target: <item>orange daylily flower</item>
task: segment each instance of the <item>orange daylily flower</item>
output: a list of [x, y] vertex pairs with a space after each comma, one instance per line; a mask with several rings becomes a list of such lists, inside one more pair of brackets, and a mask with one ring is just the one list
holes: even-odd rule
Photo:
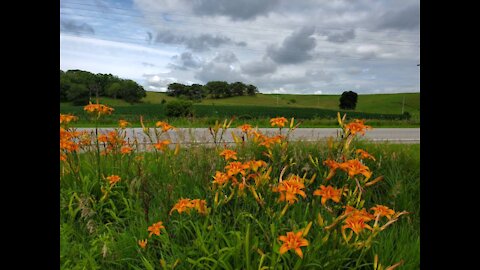
[[364, 125], [365, 120], [361, 120], [355, 119], [354, 121], [345, 125], [346, 130], [349, 130], [352, 135], [355, 135], [356, 133], [360, 133], [363, 135], [365, 134], [365, 130], [372, 129], [372, 127], [367, 125]]
[[77, 151], [79, 148], [79, 144], [74, 141], [74, 139], [78, 137], [80, 134], [80, 132], [74, 131], [68, 131], [61, 127], [60, 128], [60, 150], [63, 151], [70, 152]]
[[218, 185], [221, 186], [227, 183], [230, 177], [225, 173], [218, 171], [216, 171], [216, 174], [215, 174], [213, 183]]
[[344, 230], [348, 228], [354, 231], [357, 235], [366, 228], [367, 229], [372, 230], [371, 226], [365, 223], [367, 221], [366, 220], [359, 216], [353, 216], [346, 218], [344, 222], [346, 224], [342, 226], [342, 230]]
[[292, 232], [288, 232], [286, 233], [288, 234], [279, 236], [278, 239], [279, 240], [284, 242], [280, 248], [279, 251], [280, 255], [285, 253], [289, 250], [294, 250], [297, 255], [301, 258], [303, 259], [303, 253], [300, 247], [304, 246], [308, 246], [309, 244], [308, 240], [307, 240], [302, 237], [303, 232], [301, 229], [300, 231], [296, 233]]
[[279, 192], [280, 194], [279, 202], [286, 201], [290, 204], [292, 204], [298, 200], [297, 194], [303, 197], [304, 198], [306, 198], [306, 194], [303, 190], [305, 187], [301, 178], [295, 175], [292, 176], [292, 177], [279, 183], [278, 186], [273, 188], [272, 191], [275, 192]]
[[78, 120], [78, 117], [74, 116], [75, 115], [65, 114], [60, 114], [60, 124], [68, 124], [72, 121], [74, 121]]
[[339, 203], [342, 195], [342, 189], [336, 189], [330, 185], [326, 187], [322, 185], [321, 184], [320, 189], [315, 190], [313, 194], [315, 196], [320, 196], [322, 197], [321, 202], [324, 206], [326, 202], [329, 198], [330, 199], [335, 202]]
[[116, 131], [112, 131], [107, 134], [108, 143], [109, 142], [111, 146], [121, 145], [125, 144], [125, 140], [118, 135]]
[[180, 199], [174, 206], [171, 210], [169, 214], [171, 215], [174, 210], [177, 210], [178, 213], [186, 212], [189, 213], [191, 209], [195, 209], [201, 214], [207, 214], [207, 211], [206, 200], [202, 200], [198, 199], [191, 200], [187, 198], [188, 199]]
[[261, 160], [252, 160], [248, 162], [247, 162], [251, 170], [254, 170], [252, 171], [257, 172], [259, 167], [266, 167], [267, 165], [267, 163], [265, 161]]
[[252, 126], [248, 124], [245, 124], [237, 127], [240, 128], [242, 131], [243, 132], [247, 133], [248, 132], [252, 129]]
[[168, 145], [171, 143], [169, 140], [162, 140], [164, 141], [160, 141], [153, 145], [157, 150], [159, 150], [163, 151], [167, 146]]
[[127, 121], [125, 120], [120, 119], [122, 120], [119, 120], [119, 127], [123, 129], [127, 127], [127, 126], [131, 124]]
[[98, 134], [98, 141], [101, 142], [106, 143], [108, 140], [108, 136], [104, 134], [100, 134], [99, 136]]
[[271, 145], [276, 144], [274, 143], [280, 144], [284, 136], [280, 135], [272, 136], [274, 137], [269, 137], [262, 135], [264, 137], [260, 137], [262, 141], [259, 145], [262, 145], [266, 147], [266, 148], [270, 148]]
[[372, 155], [365, 151], [361, 149], [357, 149], [356, 151], [357, 155], [360, 155], [360, 158], [363, 159], [371, 159], [375, 161], [376, 159]]
[[158, 236], [160, 236], [160, 229], [165, 228], [162, 221], [158, 221], [160, 222], [155, 223], [151, 226], [148, 227], [149, 235], [150, 238], [152, 234], [154, 234]]
[[139, 246], [143, 249], [145, 249], [148, 241], [148, 239], [144, 239], [146, 240], [138, 240], [138, 242]]
[[237, 152], [234, 151], [229, 149], [227, 149], [223, 150], [220, 154], [220, 156], [224, 156], [224, 157], [227, 162], [230, 158], [231, 159], [237, 160]]
[[262, 140], [267, 137], [259, 131], [255, 130], [252, 130], [251, 134], [252, 136], [253, 134], [254, 142], [260, 141], [258, 140]]
[[111, 186], [115, 184], [121, 180], [121, 177], [117, 175], [112, 175], [105, 178], [109, 181], [109, 183]]
[[335, 174], [337, 169], [338, 169], [341, 167], [341, 163], [339, 163], [333, 160], [329, 159], [326, 160], [322, 163], [328, 167], [329, 167], [329, 172], [326, 178], [326, 180], [330, 180]]
[[225, 168], [227, 171], [227, 175], [231, 176], [236, 175], [239, 173], [243, 175], [247, 174], [246, 173], [245, 170], [249, 168], [249, 165], [241, 162], [230, 162], [229, 164], [225, 166]]
[[358, 159], [354, 159], [352, 160], [348, 160], [348, 161], [341, 164], [340, 165], [340, 169], [341, 169], [348, 172], [349, 177], [353, 178], [355, 175], [360, 174], [364, 175], [367, 179], [371, 177], [372, 174], [367, 166], [363, 165]]
[[395, 211], [391, 209], [386, 206], [380, 205], [376, 205], [376, 207], [372, 207], [371, 210], [374, 210], [374, 216], [380, 215], [381, 216], [385, 216], [390, 220], [395, 213]]
[[345, 208], [344, 215], [348, 216], [346, 217], [359, 218], [365, 221], [366, 222], [373, 220], [375, 218], [374, 215], [371, 214], [366, 211], [364, 207], [360, 210], [357, 209], [351, 206], [346, 206]]
[[133, 150], [133, 148], [129, 146], [123, 146], [121, 149], [121, 153], [124, 154], [130, 154]]
[[270, 119], [271, 126], [274, 127], [272, 126], [277, 126], [281, 128], [284, 127], [285, 123], [289, 121], [284, 117], [276, 117], [278, 118], [274, 118]]
[[161, 127], [163, 132], [165, 132], [169, 130], [174, 128], [174, 127], [167, 123], [162, 121], [159, 121], [155, 123], [156, 127]]
[[111, 114], [112, 113], [114, 109], [105, 105], [101, 104], [92, 104], [90, 101], [90, 104], [86, 105], [84, 108], [85, 111], [89, 113], [97, 113], [98, 115], [98, 116], [102, 115]]
[[197, 211], [199, 213], [205, 215], [207, 214], [207, 211], [206, 200], [194, 199], [190, 201], [191, 202], [193, 206]]
[[180, 199], [174, 206], [171, 210], [169, 214], [171, 215], [174, 210], [177, 210], [178, 213], [186, 212], [189, 213], [192, 206], [191, 200], [187, 198], [188, 199]]

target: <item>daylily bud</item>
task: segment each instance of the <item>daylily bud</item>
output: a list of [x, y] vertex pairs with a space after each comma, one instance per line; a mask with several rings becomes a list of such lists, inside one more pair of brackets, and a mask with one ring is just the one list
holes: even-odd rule
[[365, 186], [366, 187], [372, 186], [373, 185], [380, 181], [382, 181], [384, 178], [384, 176], [380, 176], [371, 181], [366, 183]]
[[177, 143], [174, 153], [175, 156], [178, 155], [179, 151], [180, 151], [180, 145], [181, 144]]
[[308, 233], [311, 227], [313, 222], [311, 221], [310, 221], [304, 230], [302, 235], [304, 238], [307, 234], [308, 236]]
[[319, 226], [324, 226], [324, 221], [322, 215], [319, 213], [318, 212], [317, 221]]

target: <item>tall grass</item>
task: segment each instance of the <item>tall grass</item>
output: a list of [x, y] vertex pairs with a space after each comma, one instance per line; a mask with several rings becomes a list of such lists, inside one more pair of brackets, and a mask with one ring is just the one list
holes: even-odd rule
[[[246, 188], [241, 196], [237, 187], [223, 189], [220, 196], [216, 196], [220, 189], [213, 188], [212, 180], [217, 171], [222, 171], [229, 162], [219, 154], [224, 148], [220, 142], [216, 147], [194, 146], [186, 148], [155, 148], [150, 151], [141, 151], [133, 141], [131, 153], [120, 154], [121, 145], [111, 145], [110, 152], [97, 158], [95, 146], [84, 144], [81, 151], [70, 151], [61, 163], [60, 174], [60, 263], [62, 269], [350, 269], [373, 269], [375, 254], [384, 267], [404, 260], [401, 269], [419, 269], [419, 225], [420, 221], [419, 190], [419, 145], [374, 144], [352, 141], [356, 148], [365, 149], [377, 159], [365, 161], [374, 174], [372, 178], [384, 175], [384, 179], [364, 192], [365, 207], [382, 204], [396, 210], [410, 212], [379, 234], [370, 248], [355, 248], [344, 241], [339, 229], [326, 230], [325, 225], [333, 223], [327, 210], [312, 193], [321, 183], [325, 184], [328, 168], [321, 164], [317, 166], [311, 161], [317, 158], [321, 161], [332, 158], [332, 147], [323, 142], [281, 142], [269, 148], [261, 147], [251, 139], [232, 147], [240, 161], [264, 160], [271, 169], [269, 184], [256, 184], [256, 192], [262, 196], [263, 204], [253, 198], [251, 189]], [[285, 208], [285, 203], [278, 202], [278, 193], [271, 192], [270, 184], [277, 183], [282, 174], [285, 181], [288, 175], [306, 176], [313, 184], [306, 186], [307, 197]], [[292, 250], [280, 255], [279, 236], [291, 231], [305, 230], [311, 221], [311, 228], [305, 237], [310, 244], [302, 249], [305, 257], [301, 258]], [[189, 214], [170, 211], [180, 198], [205, 199], [210, 212], [205, 215], [193, 210]], [[161, 220], [164, 226], [159, 235], [148, 236], [147, 227]], [[120, 175], [122, 180], [111, 186], [106, 176]], [[341, 183], [343, 177], [339, 173], [328, 183]], [[140, 239], [148, 239], [145, 250], [137, 244]], [[329, 201], [326, 206], [339, 210], [339, 205]], [[215, 202], [229, 199], [228, 204]], [[159, 132], [159, 141], [165, 133]]]

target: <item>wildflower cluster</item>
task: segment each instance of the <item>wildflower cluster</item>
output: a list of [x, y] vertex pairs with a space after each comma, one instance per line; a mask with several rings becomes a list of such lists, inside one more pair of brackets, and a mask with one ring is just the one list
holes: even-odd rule
[[[284, 117], [271, 118], [270, 125], [279, 129], [273, 134], [264, 133], [244, 122], [232, 135], [236, 145], [231, 148], [221, 144], [224, 133], [231, 126], [233, 119], [219, 123], [209, 129], [215, 144], [215, 155], [208, 167], [208, 178], [196, 176], [187, 166], [181, 171], [167, 163], [167, 158], [174, 158], [179, 152], [179, 144], [173, 142], [170, 135], [177, 128], [163, 121], [157, 121], [152, 128], [146, 126], [140, 117], [145, 142], [150, 141], [145, 150], [153, 150], [149, 155], [141, 155], [136, 136], [132, 141], [127, 135], [130, 124], [126, 119], [118, 121], [118, 128], [102, 133], [96, 128], [94, 133], [79, 132], [69, 126], [78, 117], [60, 114], [60, 157], [62, 164], [74, 169], [72, 155], [85, 150], [94, 165], [81, 171], [77, 168], [72, 186], [79, 186], [82, 193], [91, 192], [87, 200], [73, 192], [67, 208], [72, 221], [89, 218], [86, 227], [91, 232], [103, 229], [94, 222], [106, 224], [105, 231], [115, 224], [126, 227], [141, 221], [140, 231], [130, 239], [146, 268], [156, 268], [148, 266], [147, 260], [154, 258], [166, 270], [180, 263], [179, 257], [195, 269], [202, 262], [212, 262], [213, 268], [229, 264], [229, 256], [237, 263], [245, 259], [247, 266], [252, 253], [261, 255], [259, 269], [275, 268], [278, 263], [285, 263], [284, 269], [307, 267], [301, 263], [323, 250], [342, 248], [353, 257], [359, 252], [361, 257], [377, 240], [376, 236], [408, 212], [395, 210], [378, 202], [366, 201], [365, 196], [371, 187], [383, 180], [383, 176], [376, 174], [377, 159], [365, 149], [355, 149], [352, 144], [356, 136], [370, 129], [363, 120], [356, 119], [348, 123], [338, 115], [341, 133], [338, 143], [332, 143], [323, 159], [310, 156], [311, 164], [298, 164], [294, 154], [288, 151], [288, 135], [300, 125]], [[114, 112], [112, 108], [99, 104], [89, 104], [83, 108], [88, 113], [98, 117]], [[98, 237], [95, 243], [103, 243], [102, 254], [108, 254], [108, 243], [116, 240]], [[164, 190], [164, 197], [154, 197], [148, 188]], [[144, 216], [137, 220], [127, 220], [127, 214], [136, 212]], [[189, 174], [189, 182], [185, 184], [175, 180], [182, 174]], [[80, 174], [90, 169], [96, 173], [92, 180]], [[184, 254], [179, 246], [182, 240], [192, 249]], [[236, 256], [226, 255], [224, 259], [214, 260], [218, 256], [236, 249]], [[203, 257], [194, 260], [191, 250], [199, 249]], [[178, 193], [177, 187], [182, 184], [189, 187], [188, 192]], [[260, 151], [253, 155], [248, 154], [246, 145]], [[198, 183], [199, 179], [207, 184], [197, 189], [190, 183]], [[208, 249], [209, 241], [215, 242], [213, 252]], [[236, 266], [226, 268], [247, 269], [251, 267]], [[175, 151], [169, 151], [171, 145], [176, 145]], [[74, 209], [76, 204], [81, 205], [83, 209]], [[167, 267], [167, 260], [176, 262]], [[88, 210], [85, 201], [92, 205]], [[150, 167], [142, 166], [149, 161]], [[228, 225], [219, 227], [223, 221]]]

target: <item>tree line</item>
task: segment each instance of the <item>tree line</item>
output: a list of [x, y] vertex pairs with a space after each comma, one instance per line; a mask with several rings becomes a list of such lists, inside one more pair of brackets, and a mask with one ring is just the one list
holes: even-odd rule
[[257, 87], [253, 85], [249, 84], [248, 85], [241, 82], [235, 82], [230, 84], [224, 81], [211, 81], [204, 85], [198, 84], [186, 85], [179, 83], [172, 83], [168, 85], [167, 91], [167, 95], [175, 97], [193, 100], [200, 100], [209, 96], [210, 97], [215, 99], [236, 96], [241, 96], [248, 95], [253, 96], [259, 92]]
[[131, 103], [139, 102], [142, 98], [146, 96], [146, 92], [143, 87], [132, 80], [120, 78], [111, 74], [104, 74], [100, 73], [96, 74], [87, 71], [79, 70], [69, 70], [65, 72], [60, 69], [60, 102], [71, 102], [75, 105], [84, 105], [100, 97], [110, 97], [116, 99], [121, 99]]

